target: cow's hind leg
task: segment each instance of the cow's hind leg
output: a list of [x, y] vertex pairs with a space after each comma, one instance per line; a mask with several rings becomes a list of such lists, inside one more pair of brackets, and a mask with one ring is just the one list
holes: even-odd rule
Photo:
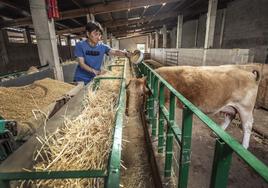
[[252, 129], [253, 123], [253, 116], [252, 112], [248, 112], [250, 113], [246, 113], [240, 114], [241, 119], [242, 123], [243, 133], [244, 133], [243, 138], [242, 145], [247, 149], [249, 146], [250, 137]]

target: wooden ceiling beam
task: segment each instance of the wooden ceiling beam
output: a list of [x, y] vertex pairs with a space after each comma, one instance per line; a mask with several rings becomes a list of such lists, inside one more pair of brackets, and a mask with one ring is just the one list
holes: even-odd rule
[[[181, 0], [153, 0], [141, 1], [131, 0], [127, 1], [121, 0], [122, 1], [117, 1], [106, 3], [108, 4], [102, 4], [104, 3], [94, 5], [86, 8], [83, 8], [65, 11], [60, 12], [60, 16], [57, 20], [62, 20], [80, 17], [86, 16], [89, 13], [95, 14], [94, 15], [120, 11], [127, 10], [130, 8], [133, 9], [140, 8], [146, 6], [152, 6], [167, 3], [179, 2]], [[6, 27], [19, 26], [30, 25], [32, 24], [32, 20], [30, 16], [22, 19], [18, 19], [1, 23], [0, 26], [1, 28]]]
[[[166, 25], [164, 24], [176, 23], [176, 20], [174, 19], [164, 19], [166, 20], [155, 22], [151, 22], [150, 24], [146, 24], [139, 26], [132, 28], [134, 27], [128, 27], [126, 26], [119, 29], [120, 30], [124, 31], [136, 29], [135, 30], [146, 28], [149, 28], [161, 26]], [[109, 32], [114, 32], [118, 31], [118, 29], [110, 29]]]
[[[171, 17], [177, 18], [177, 15], [179, 15], [175, 12], [170, 12], [172, 13], [167, 13], [161, 14], [157, 17], [149, 16], [142, 19], [136, 20], [129, 20], [125, 19], [117, 20], [112, 23], [110, 22], [106, 22], [102, 23], [102, 25], [103, 27], [112, 28], [120, 26], [129, 25], [133, 25], [133, 24], [145, 22], [149, 20], [155, 21], [158, 20], [163, 20], [169, 18], [173, 18]], [[79, 27], [71, 29], [66, 29], [57, 31], [57, 34], [61, 34], [72, 33], [82, 32], [85, 31], [85, 27]]]
[[0, 3], [5, 5], [5, 6], [9, 7], [18, 11], [23, 15], [26, 16], [30, 16], [29, 12], [25, 10], [25, 8], [18, 7], [16, 4], [11, 2], [7, 0], [0, 0]]
[[79, 1], [77, 0], [71, 0], [77, 7], [82, 8], [83, 7]]
[[131, 29], [116, 31], [112, 32], [113, 35], [116, 36], [119, 34], [125, 34], [136, 33], [151, 31], [156, 31], [154, 30], [162, 28], [164, 24], [165, 24], [167, 28], [172, 28], [170, 27], [176, 26], [177, 23], [173, 22], [163, 22], [165, 23], [160, 23], [156, 25], [152, 26], [154, 27], [150, 26], [141, 28], [139, 29], [142, 29], [137, 31], [137, 28], [133, 29]]

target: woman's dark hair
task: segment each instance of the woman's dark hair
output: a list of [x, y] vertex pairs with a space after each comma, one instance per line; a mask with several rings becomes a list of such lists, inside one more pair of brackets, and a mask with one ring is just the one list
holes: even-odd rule
[[90, 33], [93, 31], [96, 31], [94, 30], [101, 32], [102, 35], [103, 33], [103, 29], [99, 23], [94, 21], [91, 21], [87, 23], [86, 26], [86, 31]]

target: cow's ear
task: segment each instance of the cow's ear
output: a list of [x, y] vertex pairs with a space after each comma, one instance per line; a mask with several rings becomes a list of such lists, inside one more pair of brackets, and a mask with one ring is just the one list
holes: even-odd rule
[[129, 81], [125, 87], [125, 89], [129, 89], [128, 88], [132, 80], [129, 80]]

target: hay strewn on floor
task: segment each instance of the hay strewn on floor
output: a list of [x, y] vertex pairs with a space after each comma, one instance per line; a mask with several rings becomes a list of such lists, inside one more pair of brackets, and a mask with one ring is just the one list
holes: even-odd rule
[[[38, 137], [38, 141], [43, 145], [38, 151], [34, 159], [36, 163], [34, 167], [37, 171], [50, 170], [87, 170], [91, 169], [94, 170], [106, 169], [107, 167], [109, 154], [111, 149], [113, 128], [114, 128], [114, 124], [120, 85], [120, 80], [102, 80], [100, 83], [100, 88], [95, 91], [89, 90], [88, 94], [85, 99], [84, 109], [79, 116], [72, 120], [66, 119], [63, 127], [59, 128], [54, 134], [49, 133], [44, 138]], [[62, 180], [39, 180], [32, 183], [34, 185], [38, 187], [99, 187], [104, 184], [102, 180], [92, 179], [64, 179]], [[109, 72], [104, 76], [120, 76], [120, 72], [113, 73]]]
[[20, 87], [0, 87], [0, 114], [3, 118], [15, 120], [19, 122], [28, 120], [29, 118], [33, 116], [32, 110], [37, 109], [41, 109], [46, 106], [55, 101], [65, 94], [68, 91], [75, 87], [70, 84], [48, 78], [36, 81], [32, 84]]

